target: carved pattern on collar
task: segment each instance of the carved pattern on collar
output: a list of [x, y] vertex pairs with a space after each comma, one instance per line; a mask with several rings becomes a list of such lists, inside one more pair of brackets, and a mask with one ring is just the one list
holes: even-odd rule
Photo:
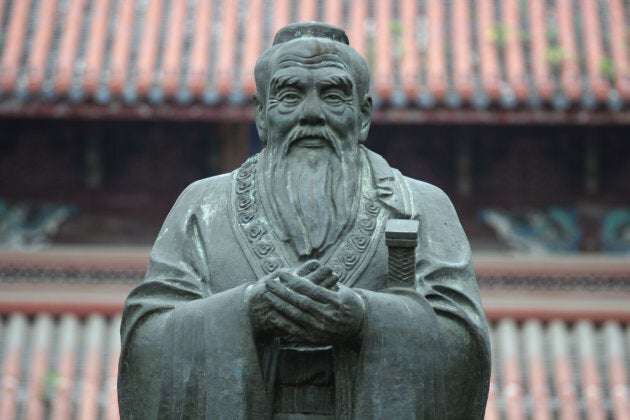
[[[258, 154], [249, 158], [235, 173], [233, 177], [230, 215], [235, 233], [250, 264], [258, 276], [261, 277], [283, 267], [290, 267], [280, 247], [286, 246], [274, 236], [273, 230], [257, 197], [256, 173]], [[377, 241], [383, 228], [387, 212], [377, 200], [361, 194], [356, 218], [349, 232], [345, 234], [339, 244], [332, 248], [322, 260], [323, 263], [330, 265], [339, 277], [340, 281], [347, 285], [354, 283], [376, 249]]]

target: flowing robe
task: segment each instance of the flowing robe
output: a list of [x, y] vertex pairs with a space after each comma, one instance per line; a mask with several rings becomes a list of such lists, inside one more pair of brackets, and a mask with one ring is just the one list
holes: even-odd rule
[[[468, 243], [449, 198], [439, 189], [426, 183], [403, 177], [379, 156], [361, 147], [364, 171], [356, 222], [324, 260], [341, 272], [341, 280], [363, 296], [367, 309], [361, 342], [334, 346], [335, 418], [344, 419], [479, 419], [483, 417], [489, 382], [490, 360], [487, 326], [481, 306]], [[273, 233], [273, 222], [267, 220], [257, 195], [255, 157], [235, 172], [194, 182], [181, 194], [166, 219], [153, 248], [145, 282], [132, 291], [126, 302], [121, 329], [122, 345], [119, 373], [119, 405], [122, 418], [266, 419], [272, 416], [274, 353], [254, 338], [244, 298], [245, 287], [286, 262], [281, 245]], [[416, 251], [416, 284], [394, 286], [387, 281], [387, 250], [382, 226], [388, 217], [410, 217], [420, 221], [419, 244]]]

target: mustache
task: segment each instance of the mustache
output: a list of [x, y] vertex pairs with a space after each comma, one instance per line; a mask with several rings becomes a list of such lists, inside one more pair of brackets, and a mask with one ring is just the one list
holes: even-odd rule
[[290, 146], [297, 141], [307, 138], [316, 138], [324, 140], [330, 144], [335, 152], [337, 152], [337, 143], [336, 138], [328, 127], [306, 127], [298, 126], [290, 131], [285, 142], [285, 153], [287, 152]]

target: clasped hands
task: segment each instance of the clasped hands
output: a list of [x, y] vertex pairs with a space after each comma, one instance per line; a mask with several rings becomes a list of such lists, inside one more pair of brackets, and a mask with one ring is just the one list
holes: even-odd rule
[[246, 289], [245, 298], [256, 336], [290, 337], [299, 341], [313, 344], [326, 345], [343, 342], [357, 337], [361, 332], [366, 309], [365, 303], [360, 295], [350, 288], [338, 283], [338, 278], [331, 268], [315, 260], [311, 260], [293, 269], [282, 269], [263, 277]]

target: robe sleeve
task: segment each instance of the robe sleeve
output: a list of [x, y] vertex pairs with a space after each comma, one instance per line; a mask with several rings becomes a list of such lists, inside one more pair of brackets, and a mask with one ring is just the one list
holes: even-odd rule
[[354, 393], [354, 417], [363, 419], [378, 418], [439, 419], [483, 419], [490, 377], [490, 357], [488, 331], [471, 262], [470, 248], [450, 200], [441, 190], [424, 183], [410, 180], [416, 218], [420, 220], [420, 237], [416, 258], [416, 286], [406, 288], [398, 287], [377, 291], [359, 290], [368, 305], [362, 343], [358, 361]]
[[268, 410], [264, 388], [244, 299], [244, 289], [248, 283], [217, 293], [212, 292], [205, 243], [199, 219], [202, 213], [198, 208], [204, 189], [199, 181], [184, 191], [167, 217], [152, 250], [145, 282], [132, 291], [126, 301], [121, 328], [122, 347], [119, 368], [119, 406], [122, 419], [237, 418], [264, 418]]

